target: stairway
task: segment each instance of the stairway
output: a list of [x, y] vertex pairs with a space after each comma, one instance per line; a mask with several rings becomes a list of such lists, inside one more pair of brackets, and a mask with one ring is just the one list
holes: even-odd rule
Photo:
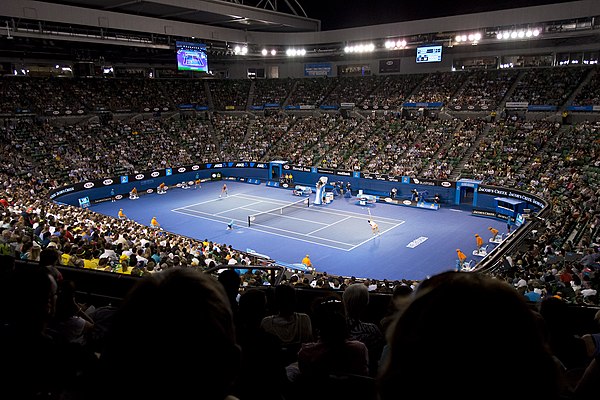
[[204, 84], [204, 88], [208, 103], [209, 110], [215, 111], [213, 110], [215, 110], [213, 98], [212, 100], [212, 94], [210, 90], [210, 86], [208, 81], [205, 81]]
[[558, 110], [559, 114], [566, 110], [567, 107], [571, 105], [576, 96], [581, 92], [582, 88], [586, 86], [589, 82], [598, 72], [596, 68], [590, 68], [590, 69], [585, 77], [577, 87], [571, 94]]
[[459, 162], [454, 168], [450, 177], [451, 180], [455, 180], [459, 179], [463, 168], [466, 161], [472, 159], [472, 157], [475, 152], [479, 147], [480, 142], [486, 137], [492, 126], [491, 124], [486, 124], [486, 125], [482, 132], [476, 139], [468, 150], [464, 154]]

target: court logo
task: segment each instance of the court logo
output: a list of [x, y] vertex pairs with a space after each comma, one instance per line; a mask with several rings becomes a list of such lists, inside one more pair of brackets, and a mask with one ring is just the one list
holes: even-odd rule
[[151, 177], [158, 177], [160, 174], [160, 172], [156, 171], [151, 173]]
[[140, 180], [144, 178], [144, 174], [139, 174], [135, 176], [135, 178], [136, 180]]
[[419, 184], [420, 183], [419, 179], [415, 178], [413, 178], [413, 182], [416, 184]]
[[410, 248], [414, 248], [421, 244], [427, 240], [428, 240], [428, 237], [426, 237], [422, 236], [410, 242], [406, 247]]
[[103, 184], [106, 185], [110, 185], [114, 182], [113, 181], [112, 179], [107, 179], [103, 181]]
[[153, 192], [153, 189], [149, 188], [151, 189], [148, 189], [145, 191], [149, 194]]
[[94, 183], [92, 182], [88, 182], [84, 184], [84, 188], [88, 189], [94, 187]]
[[184, 167], [180, 167], [177, 171], [180, 173], [182, 173], [186, 171], [186, 168]]
[[444, 182], [443, 183], [442, 181], [441, 186], [446, 187], [450, 187], [451, 185], [451, 183], [446, 181]]
[[116, 195], [115, 198], [117, 200], [119, 200], [123, 198], [123, 196], [119, 194], [120, 195]]
[[195, 171], [199, 169], [200, 168], [199, 165], [193, 165], [191, 169]]
[[405, 205], [410, 205], [412, 204], [410, 200], [404, 200], [403, 203]]

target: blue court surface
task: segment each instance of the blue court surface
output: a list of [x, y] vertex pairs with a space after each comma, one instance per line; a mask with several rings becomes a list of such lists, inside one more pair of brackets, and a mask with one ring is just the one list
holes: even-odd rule
[[[486, 242], [488, 253], [496, 245], [487, 241], [491, 235], [487, 227], [492, 226], [502, 232], [506, 231], [506, 224], [498, 220], [473, 216], [467, 211], [444, 207], [437, 211], [380, 203], [364, 206], [356, 205], [356, 198], [337, 198], [328, 205], [313, 205], [314, 195], [309, 196], [310, 208], [303, 201], [303, 197], [295, 196], [288, 190], [231, 181], [227, 181], [229, 195], [220, 197], [222, 182], [206, 182], [198, 189], [190, 188], [186, 189], [172, 188], [164, 195], [148, 194], [136, 200], [124, 199], [113, 203], [107, 202], [92, 206], [92, 210], [102, 214], [116, 216], [120, 207], [129, 218], [147, 226], [154, 215], [164, 230], [201, 240], [206, 239], [225, 244], [242, 251], [253, 250], [283, 263], [298, 263], [308, 253], [316, 270], [336, 275], [364, 277], [380, 279], [423, 279], [436, 273], [456, 268], [456, 249], [460, 248], [470, 260], [479, 261], [480, 257], [472, 255], [476, 247], [475, 234], [479, 234]], [[373, 234], [368, 219], [374, 220], [379, 225], [379, 234]], [[228, 231], [227, 223], [234, 222], [234, 229]]]

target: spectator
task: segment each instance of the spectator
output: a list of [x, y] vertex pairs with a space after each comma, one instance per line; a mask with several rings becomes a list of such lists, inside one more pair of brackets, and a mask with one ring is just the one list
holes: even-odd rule
[[390, 352], [379, 379], [381, 400], [396, 399], [400, 387], [403, 396], [430, 398], [437, 396], [442, 391], [448, 396], [456, 396], [467, 399], [481, 398], [481, 394], [493, 389], [495, 398], [510, 398], [518, 394], [518, 398], [541, 397], [548, 399], [558, 399], [566, 390], [559, 368], [546, 344], [540, 319], [533, 312], [522, 297], [511, 287], [503, 282], [478, 273], [444, 272], [424, 281], [417, 287], [414, 296], [388, 332]]
[[[139, 398], [196, 398], [222, 400], [229, 394], [238, 372], [240, 351], [236, 343], [231, 309], [222, 286], [212, 277], [189, 269], [173, 268], [166, 271], [144, 277], [127, 297], [115, 315], [107, 343], [101, 358], [101, 374], [109, 374], [126, 367], [128, 384], [124, 385], [121, 379], [110, 379], [91, 389], [90, 397], [126, 399]], [[158, 378], [147, 384], [148, 374], [158, 374]]]
[[364, 285], [360, 283], [356, 283], [347, 287], [343, 294], [343, 301], [346, 312], [350, 340], [357, 340], [363, 343], [367, 346], [369, 357], [369, 370], [371, 376], [376, 376], [378, 363], [380, 359], [385, 341], [384, 337], [379, 327], [375, 323], [366, 322], [362, 320], [366, 314], [369, 301], [369, 295], [368, 288]]
[[268, 332], [273, 334], [279, 338], [285, 354], [285, 362], [292, 362], [296, 360], [297, 353], [302, 343], [312, 342], [313, 338], [312, 325], [311, 320], [308, 314], [295, 311], [296, 303], [296, 295], [295, 290], [292, 286], [286, 285], [280, 285], [275, 288], [275, 306], [277, 310], [277, 314], [268, 316], [263, 319], [261, 323], [261, 328]]

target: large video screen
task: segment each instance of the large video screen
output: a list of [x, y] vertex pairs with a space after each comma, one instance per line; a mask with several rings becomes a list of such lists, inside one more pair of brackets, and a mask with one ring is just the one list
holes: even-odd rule
[[206, 45], [199, 43], [191, 43], [176, 41], [178, 71], [179, 70], [186, 70], [199, 71], [208, 73], [208, 59], [206, 51]]
[[441, 62], [442, 60], [442, 45], [431, 45], [429, 46], [417, 47], [416, 52], [416, 63]]

